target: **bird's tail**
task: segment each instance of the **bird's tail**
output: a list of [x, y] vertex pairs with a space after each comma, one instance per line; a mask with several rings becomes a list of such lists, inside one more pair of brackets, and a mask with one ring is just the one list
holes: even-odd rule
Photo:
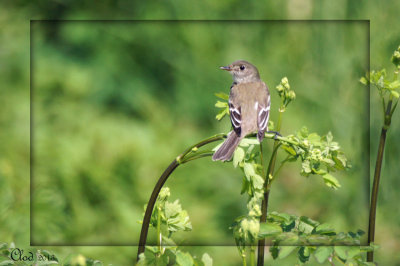
[[233, 154], [241, 139], [241, 138], [233, 131], [229, 133], [227, 138], [220, 148], [215, 152], [212, 158], [213, 161], [221, 160], [222, 161], [226, 161], [231, 159]]

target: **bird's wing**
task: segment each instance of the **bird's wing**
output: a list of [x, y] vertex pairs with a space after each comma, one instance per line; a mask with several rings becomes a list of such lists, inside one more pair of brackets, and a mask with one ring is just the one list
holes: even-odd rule
[[231, 88], [229, 100], [229, 107], [230, 117], [233, 128], [238, 137], [239, 136], [241, 135], [241, 129], [242, 119], [241, 108], [238, 104], [238, 97], [236, 93], [235, 92], [236, 85], [232, 85]]
[[268, 123], [270, 111], [270, 94], [268, 88], [265, 84], [266, 83], [262, 83], [262, 86], [260, 98], [258, 99], [257, 118], [258, 134], [257, 136], [259, 141], [261, 142], [264, 136], [265, 131], [268, 131]]

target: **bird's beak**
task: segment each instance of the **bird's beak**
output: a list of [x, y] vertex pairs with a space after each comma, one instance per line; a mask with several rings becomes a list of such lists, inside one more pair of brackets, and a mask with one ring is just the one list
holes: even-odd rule
[[232, 70], [231, 66], [223, 66], [221, 67], [220, 68], [220, 69], [228, 71], [232, 71]]

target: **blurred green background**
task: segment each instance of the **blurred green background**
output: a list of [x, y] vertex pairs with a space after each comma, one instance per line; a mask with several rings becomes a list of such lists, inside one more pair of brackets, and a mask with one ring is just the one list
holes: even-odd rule
[[[229, 121], [216, 122], [215, 92], [228, 92], [232, 77], [217, 68], [238, 59], [246, 59], [258, 67], [262, 77], [272, 91], [272, 120], [276, 120], [278, 99], [273, 87], [286, 75], [297, 96], [284, 115], [282, 134], [290, 134], [304, 125], [312, 132], [323, 134], [331, 131], [352, 163], [353, 170], [337, 175], [343, 187], [336, 192], [324, 186], [321, 180], [313, 177], [307, 179], [299, 175], [299, 165], [294, 164], [284, 170], [271, 191], [270, 210], [292, 213], [331, 223], [340, 231], [367, 229], [368, 159], [373, 170], [381, 117], [376, 92], [371, 90], [370, 108], [368, 104], [368, 92], [357, 80], [367, 70], [368, 22], [233, 21], [139, 22], [36, 21], [29, 25], [28, 18], [112, 19], [105, 3], [86, 11], [75, 5], [67, 6], [60, 3], [30, 5], [20, 1], [0, 8], [0, 36], [1, 102], [0, 161], [0, 241], [15, 242], [17, 246], [38, 245], [99, 245], [111, 247], [46, 247], [65, 257], [71, 253], [79, 253], [116, 265], [129, 265], [136, 255], [136, 247], [113, 247], [135, 245], [138, 239], [143, 208], [158, 177], [171, 161], [188, 146], [213, 134], [230, 130]], [[240, 196], [241, 172], [227, 163], [216, 163], [207, 158], [180, 167], [166, 184], [171, 190], [173, 200], [178, 198], [191, 217], [194, 231], [177, 235], [180, 244], [190, 246], [183, 248], [197, 255], [207, 251], [214, 259], [215, 265], [238, 265], [240, 261], [229, 227], [235, 217], [245, 213], [246, 196]], [[382, 246], [376, 257], [383, 265], [395, 265], [400, 259], [397, 253], [400, 221], [396, 187], [397, 181], [399, 147], [395, 145], [400, 132], [396, 114], [388, 139], [378, 213], [376, 241]], [[321, 2], [292, 0], [276, 4], [252, 4], [253, 18], [294, 18], [298, 19], [325, 18], [369, 18], [368, 13], [375, 6], [344, 1], [344, 11], [332, 7], [327, 0]], [[115, 10], [123, 18], [188, 18], [189, 13], [194, 18], [247, 18], [235, 4], [225, 2], [209, 3], [210, 17], [200, 17], [200, 8], [182, 3], [164, 4], [164, 9], [118, 1]], [[395, 30], [384, 26], [389, 20], [392, 9], [388, 9], [385, 18], [371, 16], [371, 68], [389, 67], [390, 55], [400, 42], [400, 37]], [[371, 158], [368, 154], [368, 109], [371, 114]], [[29, 143], [33, 148], [34, 168], [29, 166]], [[29, 93], [29, 62], [32, 67], [31, 78], [33, 92]], [[29, 131], [30, 110], [33, 114], [31, 143]], [[268, 155], [272, 143], [268, 142], [265, 148]], [[34, 59], [29, 61], [30, 50]]]

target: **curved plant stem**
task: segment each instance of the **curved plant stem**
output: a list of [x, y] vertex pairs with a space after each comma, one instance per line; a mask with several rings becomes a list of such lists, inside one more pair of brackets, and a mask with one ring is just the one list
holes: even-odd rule
[[146, 209], [142, 225], [140, 237], [139, 241], [137, 257], [137, 262], [139, 259], [139, 255], [144, 252], [150, 221], [154, 206], [159, 193], [165, 182], [173, 171], [179, 166], [179, 164], [175, 159], [167, 168], [161, 176], [158, 181], [154, 188], [147, 206]]
[[[392, 98], [390, 98], [385, 112], [384, 119], [384, 126], [382, 127], [379, 146], [374, 175], [373, 187], [372, 188], [371, 200], [369, 218], [368, 240], [368, 244], [373, 243], [375, 239], [375, 232], [376, 212], [378, 193], [382, 164], [385, 145], [386, 139], [386, 133], [389, 128], [391, 123], [392, 107]], [[373, 258], [374, 254], [373, 251], [367, 253], [367, 262], [373, 262]]]
[[139, 259], [139, 255], [144, 252], [151, 216], [159, 193], [164, 184], [172, 173], [179, 165], [189, 161], [208, 156], [213, 154], [211, 153], [195, 155], [189, 158], [185, 162], [185, 156], [195, 151], [202, 146], [216, 141], [221, 140], [226, 137], [226, 134], [221, 133], [208, 138], [192, 146], [187, 149], [174, 160], [171, 163], [163, 173], [159, 179], [155, 186], [148, 202], [143, 220], [139, 242], [138, 249], [137, 258], [137, 262]]

